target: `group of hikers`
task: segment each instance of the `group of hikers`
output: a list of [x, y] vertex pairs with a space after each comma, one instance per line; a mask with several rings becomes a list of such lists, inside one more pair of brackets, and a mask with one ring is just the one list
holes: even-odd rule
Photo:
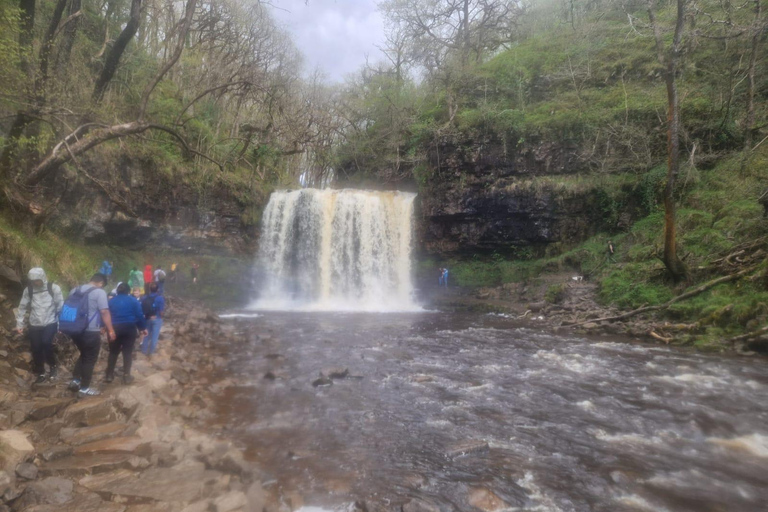
[[[87, 283], [73, 288], [65, 300], [59, 285], [48, 281], [45, 271], [37, 266], [28, 272], [28, 285], [23, 291], [16, 317], [16, 332], [22, 335], [26, 324], [32, 355], [32, 370], [36, 376], [35, 385], [56, 379], [59, 370], [54, 347], [54, 339], [58, 331], [70, 337], [80, 354], [73, 370], [73, 378], [67, 388], [82, 397], [99, 395], [100, 391], [92, 386], [93, 374], [101, 348], [101, 334], [107, 334], [109, 353], [105, 381], [110, 384], [115, 378], [115, 369], [119, 355], [123, 356], [123, 384], [132, 383], [131, 369], [135, 344], [140, 333], [143, 337], [139, 348], [149, 358], [156, 351], [166, 305], [163, 294], [165, 279], [176, 280], [177, 265], [173, 263], [169, 276], [159, 265], [154, 269], [148, 264], [142, 272], [133, 267], [126, 282], [119, 282], [109, 295], [105, 290], [113, 270], [112, 262], [104, 261], [101, 267]], [[191, 274], [193, 282], [197, 282], [197, 265], [193, 264]]]

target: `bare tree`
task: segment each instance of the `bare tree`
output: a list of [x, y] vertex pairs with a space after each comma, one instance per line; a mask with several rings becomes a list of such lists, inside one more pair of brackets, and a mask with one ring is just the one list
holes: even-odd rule
[[686, 8], [689, 0], [676, 0], [676, 14], [674, 20], [673, 36], [670, 45], [666, 46], [664, 32], [655, 12], [655, 1], [647, 0], [647, 12], [655, 41], [657, 56], [665, 82], [667, 95], [667, 179], [664, 191], [664, 203], [665, 213], [663, 261], [673, 279], [677, 281], [690, 278], [688, 268], [678, 255], [676, 235], [676, 206], [674, 194], [680, 166], [679, 160], [680, 146], [680, 110], [677, 79], [681, 58], [685, 28]]

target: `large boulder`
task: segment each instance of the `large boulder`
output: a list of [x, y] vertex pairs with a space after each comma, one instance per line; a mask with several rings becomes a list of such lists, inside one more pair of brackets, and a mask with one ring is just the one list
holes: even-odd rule
[[18, 430], [6, 430], [0, 432], [0, 471], [3, 470], [12, 475], [15, 471], [16, 467], [34, 453], [34, 448], [28, 438], [26, 433]]

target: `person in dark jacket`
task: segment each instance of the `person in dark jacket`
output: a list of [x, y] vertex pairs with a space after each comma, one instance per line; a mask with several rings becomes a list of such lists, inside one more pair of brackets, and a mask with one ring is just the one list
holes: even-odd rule
[[114, 379], [114, 372], [118, 357], [121, 352], [123, 356], [123, 384], [130, 384], [133, 379], [131, 375], [132, 357], [134, 347], [137, 336], [137, 329], [147, 336], [146, 321], [140, 304], [133, 296], [129, 295], [130, 287], [125, 283], [121, 283], [117, 288], [117, 295], [109, 302], [109, 306], [116, 338], [109, 345], [109, 354], [105, 381], [110, 384]]

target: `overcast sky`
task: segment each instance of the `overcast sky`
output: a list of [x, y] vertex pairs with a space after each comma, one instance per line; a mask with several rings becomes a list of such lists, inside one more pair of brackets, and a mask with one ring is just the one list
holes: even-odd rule
[[372, 64], [382, 59], [376, 44], [382, 44], [384, 39], [382, 19], [376, 8], [376, 0], [311, 0], [307, 3], [303, 0], [271, 0], [273, 14], [279, 23], [290, 31], [296, 44], [305, 57], [307, 73], [319, 67], [327, 76], [329, 81], [337, 82], [342, 81], [346, 74], [356, 71], [363, 65], [367, 54]]

